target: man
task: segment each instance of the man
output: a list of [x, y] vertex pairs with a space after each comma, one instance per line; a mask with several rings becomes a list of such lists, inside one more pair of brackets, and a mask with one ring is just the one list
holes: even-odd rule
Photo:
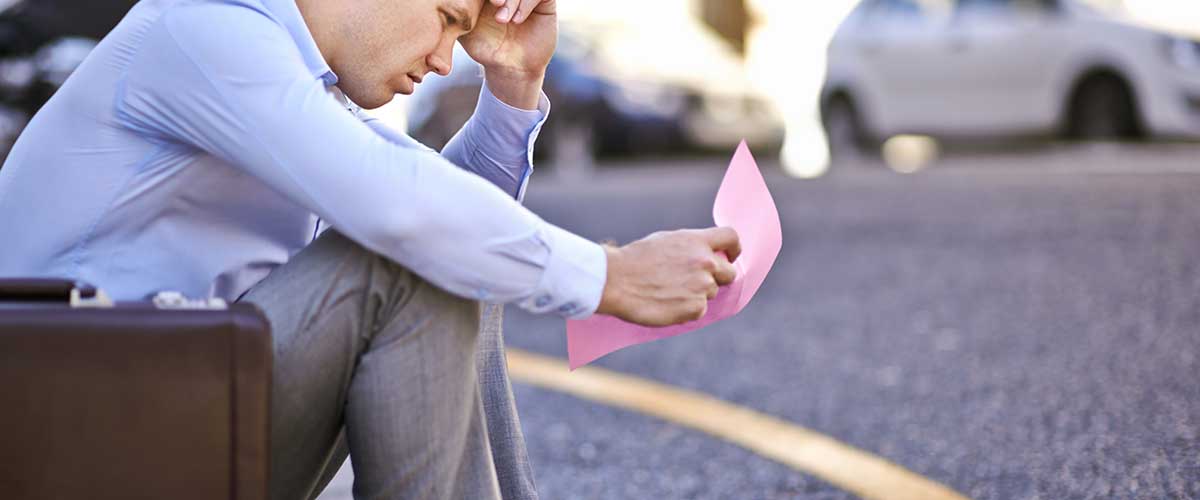
[[[550, 108], [540, 88], [558, 31], [553, 0], [422, 0], [144, 0], [132, 10], [31, 122], [0, 171], [0, 227], [7, 241], [0, 255], [0, 275], [67, 276], [99, 284], [119, 299], [140, 299], [160, 289], [257, 303], [272, 322], [276, 361], [272, 392], [272, 491], [275, 499], [314, 497], [345, 452], [337, 440], [343, 429], [356, 476], [355, 495], [360, 498], [498, 498], [474, 364], [480, 301], [511, 302], [531, 311], [581, 319], [598, 311], [647, 325], [668, 325], [700, 317], [719, 286], [732, 280], [735, 271], [720, 251], [737, 258], [737, 235], [727, 228], [659, 233], [620, 248], [593, 243], [546, 223], [519, 205], [531, 170], [531, 146]], [[485, 68], [485, 83], [474, 116], [439, 155], [359, 114], [356, 104], [373, 109], [414, 88], [428, 72], [448, 74], [456, 39]]]

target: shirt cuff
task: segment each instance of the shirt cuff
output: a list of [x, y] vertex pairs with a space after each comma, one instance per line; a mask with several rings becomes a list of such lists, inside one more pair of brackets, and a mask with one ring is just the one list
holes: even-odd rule
[[[536, 141], [550, 113], [550, 102], [545, 93], [541, 92], [536, 110], [525, 110], [508, 105], [492, 95], [486, 81], [482, 86], [474, 116], [480, 119], [475, 123], [487, 125], [473, 127], [471, 136], [473, 145], [482, 153], [508, 168], [514, 174], [513, 178], [519, 179], [518, 201], [523, 199], [530, 175], [533, 169], [533, 152]], [[525, 148], [514, 148], [513, 145], [523, 145]]]
[[606, 281], [607, 265], [607, 255], [600, 245], [550, 224], [545, 224], [542, 229], [543, 237], [550, 249], [550, 255], [541, 279], [534, 293], [517, 305], [533, 313], [540, 314], [553, 312], [570, 319], [582, 319], [592, 315], [598, 308]]

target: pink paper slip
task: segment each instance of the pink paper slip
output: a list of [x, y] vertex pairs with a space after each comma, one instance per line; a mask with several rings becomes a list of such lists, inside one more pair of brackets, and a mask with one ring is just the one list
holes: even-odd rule
[[584, 320], [568, 320], [567, 333], [569, 366], [573, 370], [619, 349], [692, 331], [737, 314], [749, 303], [765, 279], [780, 251], [782, 244], [782, 233], [778, 211], [759, 169], [744, 140], [735, 153], [716, 196], [713, 211], [714, 222], [718, 226], [734, 228], [739, 235], [742, 253], [734, 265], [739, 273], [733, 282], [720, 288], [718, 295], [709, 301], [707, 313], [699, 320], [668, 327], [657, 328], [640, 326], [609, 316], [598, 314]]

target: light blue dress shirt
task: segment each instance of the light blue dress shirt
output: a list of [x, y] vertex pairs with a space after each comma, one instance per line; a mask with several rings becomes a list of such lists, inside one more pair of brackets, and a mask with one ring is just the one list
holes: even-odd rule
[[30, 122], [0, 172], [0, 276], [62, 276], [90, 281], [120, 300], [140, 299], [159, 290], [176, 290], [190, 296], [234, 299], [312, 241], [325, 222], [362, 245], [393, 260], [449, 292], [481, 301], [515, 303], [530, 311], [580, 318], [596, 310], [605, 281], [606, 258], [602, 247], [543, 221], [519, 204], [532, 169], [532, 145], [550, 107], [544, 96], [537, 112], [505, 106], [484, 88], [473, 117], [440, 155], [359, 112], [336, 88], [337, 77], [324, 61], [293, 0], [145, 0], [139, 3]]

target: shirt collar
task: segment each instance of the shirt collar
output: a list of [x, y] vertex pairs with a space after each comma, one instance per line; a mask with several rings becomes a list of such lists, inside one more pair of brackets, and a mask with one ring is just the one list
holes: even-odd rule
[[338, 78], [328, 65], [321, 54], [319, 49], [294, 0], [261, 0], [266, 8], [284, 25], [300, 51], [308, 69], [323, 80], [326, 85], [336, 85]]

